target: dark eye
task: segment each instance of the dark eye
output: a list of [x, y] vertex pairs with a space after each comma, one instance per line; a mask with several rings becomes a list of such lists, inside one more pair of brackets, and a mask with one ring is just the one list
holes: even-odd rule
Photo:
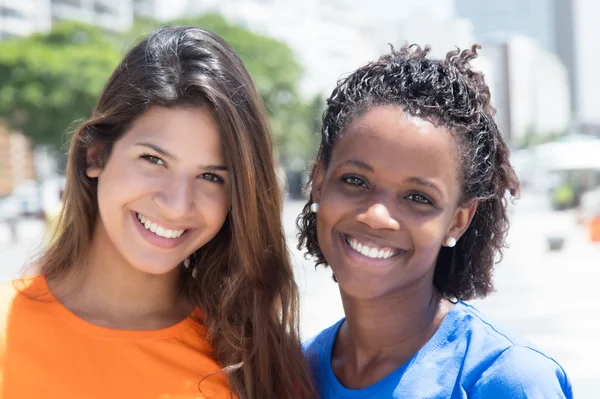
[[368, 188], [368, 186], [364, 180], [363, 179], [356, 176], [343, 176], [341, 179], [343, 183], [355, 187], [363, 187]]
[[431, 205], [432, 203], [428, 198], [420, 194], [409, 194], [406, 198], [416, 203], [423, 204], [427, 204]]
[[165, 165], [164, 161], [160, 158], [156, 156], [147, 154], [145, 154], [140, 157], [148, 161], [149, 163], [159, 165]]
[[204, 173], [200, 175], [201, 178], [211, 182], [218, 183], [224, 183], [224, 179], [220, 176], [216, 174], [212, 173]]

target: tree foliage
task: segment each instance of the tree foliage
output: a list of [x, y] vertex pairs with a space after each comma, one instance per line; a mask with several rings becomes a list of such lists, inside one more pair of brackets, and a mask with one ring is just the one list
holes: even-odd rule
[[40, 34], [21, 39], [16, 39], [0, 42], [0, 115], [12, 128], [23, 132], [33, 138], [36, 143], [43, 144], [59, 145], [64, 141], [63, 134], [74, 121], [89, 116], [107, 79], [120, 60], [121, 55], [114, 43], [108, 40], [100, 30], [89, 26], [72, 23], [59, 24], [50, 34]]
[[[0, 42], [0, 118], [5, 120], [11, 127], [32, 137], [36, 143], [59, 146], [64, 143], [64, 133], [73, 123], [89, 116], [107, 79], [126, 51], [151, 32], [163, 24], [150, 19], [141, 19], [126, 33], [112, 36], [95, 27], [68, 22], [56, 25], [51, 32]], [[315, 145], [316, 121], [321, 112], [322, 102], [321, 97], [305, 101], [298, 92], [303, 72], [289, 47], [281, 42], [228, 22], [218, 15], [212, 15], [170, 21], [165, 24], [198, 26], [215, 32], [226, 39], [238, 53], [252, 76], [265, 102], [282, 162], [300, 157], [306, 159], [312, 156]]]

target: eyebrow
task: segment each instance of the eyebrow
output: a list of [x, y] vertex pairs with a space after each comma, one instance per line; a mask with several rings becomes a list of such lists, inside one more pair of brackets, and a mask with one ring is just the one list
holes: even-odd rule
[[371, 166], [359, 160], [355, 159], [349, 159], [340, 164], [340, 166], [347, 165], [351, 165], [356, 167], [360, 169], [369, 170], [367, 171], [373, 172], [374, 168]]
[[409, 182], [419, 185], [431, 188], [435, 190], [441, 195], [442, 195], [442, 191], [434, 183], [422, 178], [416, 177], [411, 177], [406, 180]]
[[[145, 142], [135, 143], [136, 146], [140, 146], [149, 148], [162, 155], [168, 158], [175, 159], [178, 158], [164, 149], [151, 143]], [[228, 167], [223, 165], [207, 165], [205, 166], [198, 166], [202, 169], [213, 171], [229, 171]]]
[[[442, 196], [442, 192], [440, 188], [432, 182], [420, 177], [410, 177], [405, 181], [409, 182], [436, 190]], [[349, 159], [340, 164], [340, 166], [345, 165], [351, 165], [356, 167], [360, 169], [366, 170], [374, 173], [374, 168], [368, 164], [362, 161], [355, 159]]]

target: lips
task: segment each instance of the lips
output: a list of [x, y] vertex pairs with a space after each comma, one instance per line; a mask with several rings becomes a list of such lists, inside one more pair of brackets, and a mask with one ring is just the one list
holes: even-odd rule
[[361, 240], [357, 238], [347, 235], [343, 235], [344, 239], [351, 249], [365, 257], [373, 259], [389, 259], [394, 257], [398, 255], [403, 251], [401, 249], [380, 245], [371, 241], [367, 242]]

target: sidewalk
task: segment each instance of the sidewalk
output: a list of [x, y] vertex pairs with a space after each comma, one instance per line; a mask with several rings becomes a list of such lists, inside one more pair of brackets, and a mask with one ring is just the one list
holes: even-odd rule
[[31, 261], [34, 257], [42, 248], [42, 242], [44, 234], [44, 223], [38, 220], [24, 219], [18, 223], [17, 231], [19, 237], [16, 244], [11, 242], [10, 230], [6, 224], [0, 222], [0, 284], [14, 279], [20, 276], [24, 266]]

